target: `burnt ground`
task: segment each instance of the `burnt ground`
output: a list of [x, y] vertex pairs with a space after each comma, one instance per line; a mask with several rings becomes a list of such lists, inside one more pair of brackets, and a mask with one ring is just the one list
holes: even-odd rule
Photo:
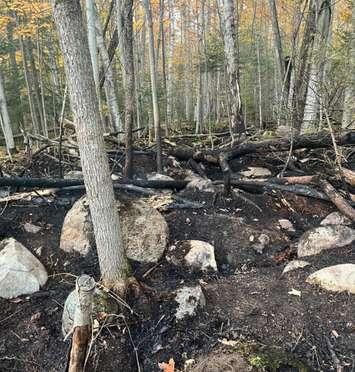
[[[140, 290], [129, 293], [127, 300], [135, 313], [122, 310], [124, 316], [115, 323], [102, 328], [91, 349], [87, 371], [138, 371], [138, 358], [141, 371], [158, 371], [158, 362], [174, 359], [178, 369], [183, 370], [184, 362], [189, 359], [202, 360], [232, 348], [219, 343], [223, 339], [239, 341], [237, 348], [250, 361], [254, 361], [255, 370], [302, 371], [306, 370], [323, 371], [335, 370], [334, 353], [344, 367], [343, 371], [355, 371], [355, 296], [344, 293], [334, 294], [305, 283], [307, 275], [316, 270], [332, 264], [355, 262], [355, 245], [310, 258], [311, 266], [280, 276], [284, 265], [295, 256], [294, 243], [303, 232], [319, 223], [334, 208], [328, 203], [284, 193], [273, 193], [258, 195], [244, 194], [261, 208], [262, 212], [237, 197], [227, 198], [221, 194], [215, 197], [203, 192], [184, 191], [180, 194], [186, 199], [203, 202], [205, 209], [175, 209], [163, 212], [170, 229], [170, 241], [167, 250], [179, 240], [198, 239], [214, 243], [219, 270], [218, 274], [194, 274], [167, 261], [165, 257], [155, 267], [133, 264], [134, 274], [141, 286]], [[1, 205], [0, 228], [1, 238], [12, 236], [33, 252], [45, 266], [50, 276], [44, 288], [36, 294], [11, 300], [0, 299], [0, 371], [65, 371], [70, 341], [64, 342], [61, 332], [61, 320], [63, 305], [68, 294], [74, 289], [75, 275], [86, 273], [100, 279], [96, 255], [85, 258], [68, 255], [59, 250], [60, 233], [65, 214], [79, 194], [70, 193], [50, 198], [36, 198], [30, 202], [22, 200]], [[208, 305], [195, 317], [176, 324], [174, 316], [174, 290], [182, 284], [201, 283]], [[282, 236], [260, 254], [247, 246], [241, 230], [236, 227], [241, 221], [257, 231], [266, 231]], [[43, 175], [43, 170], [56, 173], [56, 164], [42, 159], [29, 167], [25, 174]], [[296, 233], [280, 233], [276, 221], [285, 217], [294, 223]], [[253, 158], [248, 160], [248, 164], [266, 166], [276, 173], [279, 165], [273, 160]], [[25, 233], [23, 226], [27, 221], [43, 227], [38, 234]], [[141, 157], [137, 166], [146, 171], [152, 171], [152, 159]], [[209, 176], [215, 179], [219, 178], [218, 169], [208, 169]], [[301, 297], [288, 294], [293, 289], [300, 291]], [[235, 172], [243, 166], [241, 162], [233, 165]], [[263, 359], [266, 354], [273, 361], [269, 364]]]

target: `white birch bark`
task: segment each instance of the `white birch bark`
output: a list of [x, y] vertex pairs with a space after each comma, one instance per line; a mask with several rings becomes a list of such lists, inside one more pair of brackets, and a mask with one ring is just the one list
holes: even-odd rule
[[9, 116], [8, 111], [5, 93], [3, 77], [0, 71], [0, 116], [1, 126], [4, 136], [7, 150], [10, 155], [15, 150], [15, 146], [13, 134]]
[[173, 104], [174, 106], [173, 97], [173, 64], [174, 54], [175, 32], [175, 18], [173, 4], [173, 0], [168, 0], [169, 20], [170, 20], [169, 29], [169, 50], [168, 57], [167, 80], [167, 129], [170, 128], [173, 120]]
[[219, 0], [219, 6], [224, 25], [223, 30], [224, 46], [227, 70], [229, 80], [230, 100], [230, 118], [231, 122], [230, 124], [234, 131], [241, 134], [244, 130], [244, 128], [240, 114], [241, 102], [238, 74], [238, 64], [236, 38], [236, 32], [234, 4], [233, 0]]
[[311, 129], [315, 122], [319, 113], [320, 103], [320, 99], [322, 84], [322, 80], [325, 63], [326, 50], [328, 45], [328, 40], [330, 32], [331, 22], [331, 7], [330, 0], [323, 0], [320, 4], [320, 8], [318, 14], [316, 32], [313, 50], [313, 60], [311, 65], [308, 85], [302, 126], [301, 131], [303, 132]]
[[157, 78], [155, 56], [154, 45], [154, 41], [153, 22], [152, 17], [150, 0], [143, 0], [145, 11], [146, 17], [146, 21], [149, 43], [148, 41], [149, 51], [149, 63], [150, 71], [151, 89], [153, 105], [153, 114], [155, 134], [155, 139], [157, 146], [157, 172], [161, 174], [163, 170], [162, 168], [161, 145], [161, 137], [160, 120], [158, 103], [157, 90]]
[[99, 16], [96, 9], [95, 10], [96, 41], [105, 75], [104, 86], [106, 100], [109, 112], [110, 119], [113, 131], [122, 131], [123, 128], [121, 119], [115, 90], [114, 80], [114, 76], [108, 53], [104, 40], [102, 27]]
[[355, 128], [355, 1], [353, 1], [352, 6], [352, 32], [351, 37], [349, 58], [350, 62], [350, 78], [345, 90], [344, 104], [343, 109], [342, 126], [344, 129]]

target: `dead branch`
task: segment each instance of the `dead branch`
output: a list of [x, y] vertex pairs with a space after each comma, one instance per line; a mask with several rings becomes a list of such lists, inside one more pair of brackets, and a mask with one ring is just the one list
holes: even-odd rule
[[355, 222], [355, 209], [347, 202], [345, 198], [341, 196], [329, 182], [325, 180], [321, 180], [320, 179], [319, 184], [323, 191], [338, 209], [339, 211], [349, 218], [354, 222]]
[[343, 168], [342, 167], [342, 171], [346, 182], [350, 185], [355, 187], [355, 172], [349, 169]]

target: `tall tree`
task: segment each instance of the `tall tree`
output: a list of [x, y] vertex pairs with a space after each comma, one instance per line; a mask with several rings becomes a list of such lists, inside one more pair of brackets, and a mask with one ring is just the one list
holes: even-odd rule
[[156, 159], [157, 161], [157, 173], [163, 173], [162, 160], [161, 131], [159, 111], [158, 102], [157, 79], [154, 44], [154, 38], [153, 23], [151, 7], [150, 0], [143, 0], [145, 10], [146, 18], [146, 23], [148, 34], [149, 58], [151, 89], [153, 105], [153, 114], [155, 134], [155, 138], [157, 149]]
[[128, 271], [128, 265], [122, 240], [120, 225], [109, 168], [108, 160], [105, 152], [103, 135], [100, 120], [98, 100], [95, 91], [95, 85], [93, 76], [87, 39], [85, 35], [81, 9], [79, 0], [52, 0], [53, 16], [58, 31], [67, 79], [70, 100], [75, 122], [77, 138], [81, 159], [84, 181], [86, 187], [94, 231], [101, 273], [104, 283], [120, 292], [123, 292]]
[[230, 117], [231, 125], [234, 131], [241, 134], [245, 130], [241, 114], [241, 102], [239, 82], [239, 64], [237, 50], [235, 17], [234, 4], [233, 0], [219, 0], [221, 14], [224, 26], [223, 34], [224, 42], [224, 47], [229, 84], [230, 94]]
[[13, 135], [12, 129], [8, 112], [7, 104], [5, 95], [4, 84], [2, 75], [0, 70], [0, 121], [2, 130], [4, 135], [6, 146], [6, 148], [9, 154], [13, 153], [15, 149], [15, 145]]
[[134, 66], [133, 43], [133, 0], [116, 1], [117, 11], [117, 22], [119, 37], [119, 44], [124, 88], [125, 98], [125, 131], [126, 151], [124, 172], [125, 176], [131, 178], [132, 176], [133, 154], [133, 135], [132, 137], [135, 107], [135, 81]]
[[353, 0], [352, 3], [352, 29], [350, 35], [351, 40], [350, 45], [349, 58], [348, 58], [350, 69], [350, 74], [349, 81], [345, 89], [345, 93], [343, 110], [342, 125], [343, 129], [351, 128], [355, 128], [355, 1]]
[[330, 32], [331, 22], [331, 4], [330, 0], [323, 0], [318, 6], [320, 5], [318, 14], [317, 15], [315, 35], [312, 60], [308, 82], [307, 92], [304, 112], [303, 123], [301, 130], [304, 131], [312, 128], [315, 123], [318, 116], [322, 91], [321, 92], [323, 74], [325, 66], [326, 51]]

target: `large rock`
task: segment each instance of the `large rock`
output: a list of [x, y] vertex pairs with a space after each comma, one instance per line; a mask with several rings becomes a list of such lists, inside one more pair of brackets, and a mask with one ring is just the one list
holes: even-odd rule
[[336, 211], [331, 213], [328, 216], [321, 221], [320, 225], [324, 226], [331, 225], [345, 225], [347, 226], [352, 224], [351, 220], [350, 219], [339, 212]]
[[[105, 292], [97, 288], [95, 288], [93, 299], [93, 307], [92, 314], [93, 318], [99, 321], [102, 320], [110, 320], [109, 315], [117, 314], [119, 308], [117, 303]], [[65, 337], [71, 330], [73, 326], [75, 310], [78, 303], [78, 298], [76, 290], [73, 290], [68, 296], [65, 302], [63, 311], [62, 320], [62, 332]]]
[[324, 268], [312, 274], [307, 278], [307, 282], [311, 284], [315, 284], [320, 286], [325, 289], [330, 291], [339, 292], [347, 291], [355, 295], [355, 264], [340, 264], [338, 265], [332, 266]]
[[196, 315], [198, 309], [206, 306], [206, 300], [201, 288], [198, 284], [197, 286], [189, 287], [186, 286], [179, 289], [176, 295], [175, 300], [178, 304], [176, 311], [176, 319], [179, 320]]
[[214, 247], [210, 244], [206, 242], [197, 240], [191, 240], [187, 242], [190, 246], [190, 250], [184, 258], [187, 265], [188, 266], [196, 270], [207, 271], [211, 270], [213, 271], [217, 271], [217, 266], [214, 251]]
[[[163, 216], [155, 209], [142, 200], [122, 200], [117, 202], [121, 225], [121, 231], [126, 250], [127, 257], [136, 261], [148, 263], [155, 263], [161, 258], [165, 250], [168, 238], [168, 226]], [[67, 252], [71, 252], [75, 251], [82, 255], [87, 255], [90, 250], [93, 241], [92, 224], [86, 198], [85, 197], [78, 200], [67, 214], [64, 221], [62, 231], [60, 245], [61, 249]]]
[[349, 227], [340, 225], [338, 226], [330, 225], [332, 226], [324, 226], [315, 228], [308, 231], [302, 235], [298, 243], [298, 257], [302, 257], [315, 255], [320, 253], [325, 250], [333, 249], [342, 247], [351, 244], [355, 239], [355, 231]]
[[92, 226], [87, 199], [84, 197], [76, 201], [66, 215], [63, 224], [60, 241], [60, 248], [67, 252], [77, 252], [82, 255], [87, 255], [90, 250], [92, 239], [91, 232], [92, 234]]
[[0, 297], [8, 299], [27, 294], [31, 294], [38, 291], [46, 282], [48, 278], [47, 272], [41, 262], [28, 250], [20, 243], [12, 238], [1, 241], [0, 246]]

